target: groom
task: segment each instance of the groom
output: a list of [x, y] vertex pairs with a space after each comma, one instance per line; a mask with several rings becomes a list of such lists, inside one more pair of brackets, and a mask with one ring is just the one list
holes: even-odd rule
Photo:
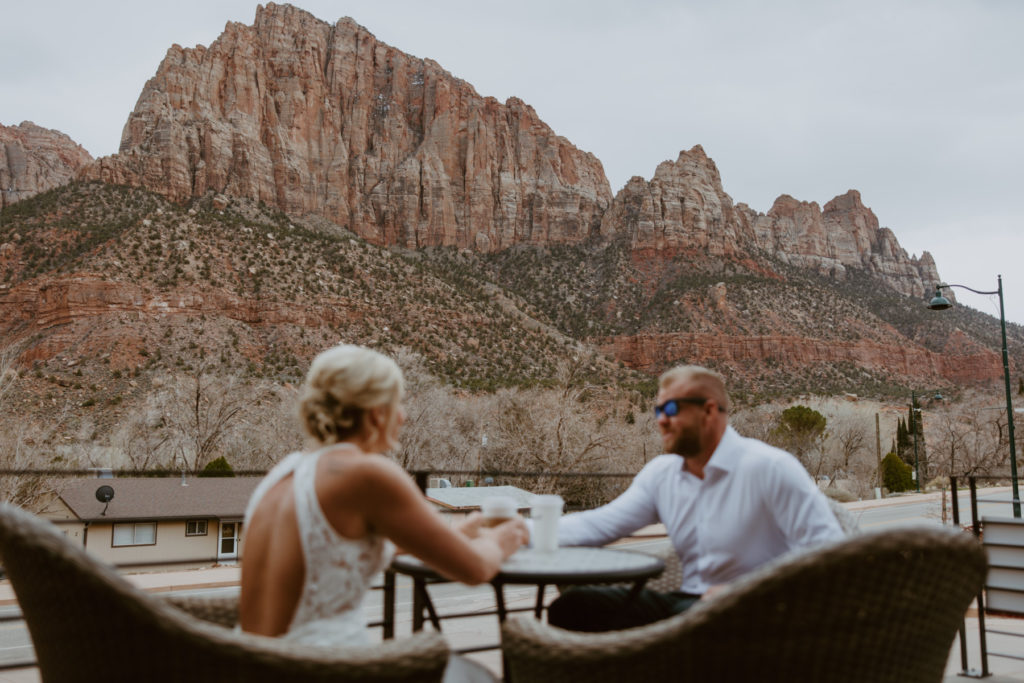
[[677, 590], [665, 593], [645, 589], [633, 597], [626, 587], [584, 587], [568, 590], [549, 606], [549, 624], [580, 631], [618, 630], [650, 623], [683, 611], [716, 588], [785, 553], [839, 539], [843, 533], [827, 501], [799, 461], [791, 454], [754, 439], [742, 437], [728, 423], [729, 401], [721, 375], [698, 366], [678, 366], [660, 376], [655, 413], [665, 452], [645, 465], [624, 493], [603, 507], [562, 517], [559, 526], [560, 546], [599, 546], [629, 535], [647, 525], [662, 522], [682, 564], [683, 580]]

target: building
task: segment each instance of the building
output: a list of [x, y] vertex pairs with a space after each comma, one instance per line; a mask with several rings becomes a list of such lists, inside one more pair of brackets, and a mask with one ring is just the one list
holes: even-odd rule
[[493, 497], [507, 497], [514, 500], [520, 515], [528, 517], [533, 504], [534, 493], [514, 486], [503, 485], [497, 486], [463, 487], [428, 487], [425, 492], [426, 497], [448, 520], [449, 526], [462, 520], [472, 512], [480, 510], [484, 500]]
[[81, 479], [68, 482], [57, 497], [41, 512], [41, 516], [51, 521], [69, 538], [79, 542], [92, 554], [102, 560], [123, 567], [140, 567], [152, 564], [194, 566], [236, 562], [242, 554], [242, 521], [249, 498], [261, 479], [257, 477], [176, 478], [131, 478]]

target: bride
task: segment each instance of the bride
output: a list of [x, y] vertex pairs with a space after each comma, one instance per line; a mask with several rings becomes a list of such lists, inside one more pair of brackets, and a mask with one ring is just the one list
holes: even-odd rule
[[369, 642], [361, 607], [372, 577], [388, 565], [396, 544], [448, 578], [468, 584], [487, 582], [496, 574], [502, 562], [528, 539], [528, 531], [520, 518], [489, 528], [481, 528], [479, 516], [469, 517], [460, 529], [451, 530], [429, 504], [405, 471], [382, 454], [398, 446], [398, 432], [405, 418], [402, 373], [392, 360], [370, 349], [343, 344], [321, 353], [312, 363], [301, 392], [299, 414], [303, 427], [316, 445], [311, 450], [292, 453], [275, 466], [255, 490], [247, 508], [241, 580], [240, 627], [248, 632], [322, 646], [359, 645]]

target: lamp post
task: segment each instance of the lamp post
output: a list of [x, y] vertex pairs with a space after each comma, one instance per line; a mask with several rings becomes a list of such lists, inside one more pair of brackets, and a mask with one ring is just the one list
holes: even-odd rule
[[944, 310], [952, 307], [952, 303], [942, 295], [941, 289], [955, 287], [964, 289], [980, 295], [998, 295], [1001, 327], [1002, 357], [1004, 376], [1007, 415], [1011, 474], [1013, 514], [1015, 518], [1021, 518], [1021, 504], [1018, 486], [1014, 425], [1014, 414], [1012, 405], [1010, 373], [1009, 368], [1002, 282], [1001, 275], [997, 275], [998, 286], [996, 291], [980, 291], [963, 285], [939, 283], [935, 287], [935, 294], [926, 307], [932, 310]]

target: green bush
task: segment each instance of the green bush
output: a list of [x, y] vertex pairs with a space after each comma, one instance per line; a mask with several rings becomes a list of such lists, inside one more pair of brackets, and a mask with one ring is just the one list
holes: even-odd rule
[[914, 488], [914, 484], [911, 467], [903, 462], [895, 452], [891, 452], [882, 460], [883, 482], [885, 487], [891, 492], [899, 492], [909, 490]]
[[222, 456], [211, 461], [198, 473], [197, 477], [235, 477], [233, 469], [224, 456]]

